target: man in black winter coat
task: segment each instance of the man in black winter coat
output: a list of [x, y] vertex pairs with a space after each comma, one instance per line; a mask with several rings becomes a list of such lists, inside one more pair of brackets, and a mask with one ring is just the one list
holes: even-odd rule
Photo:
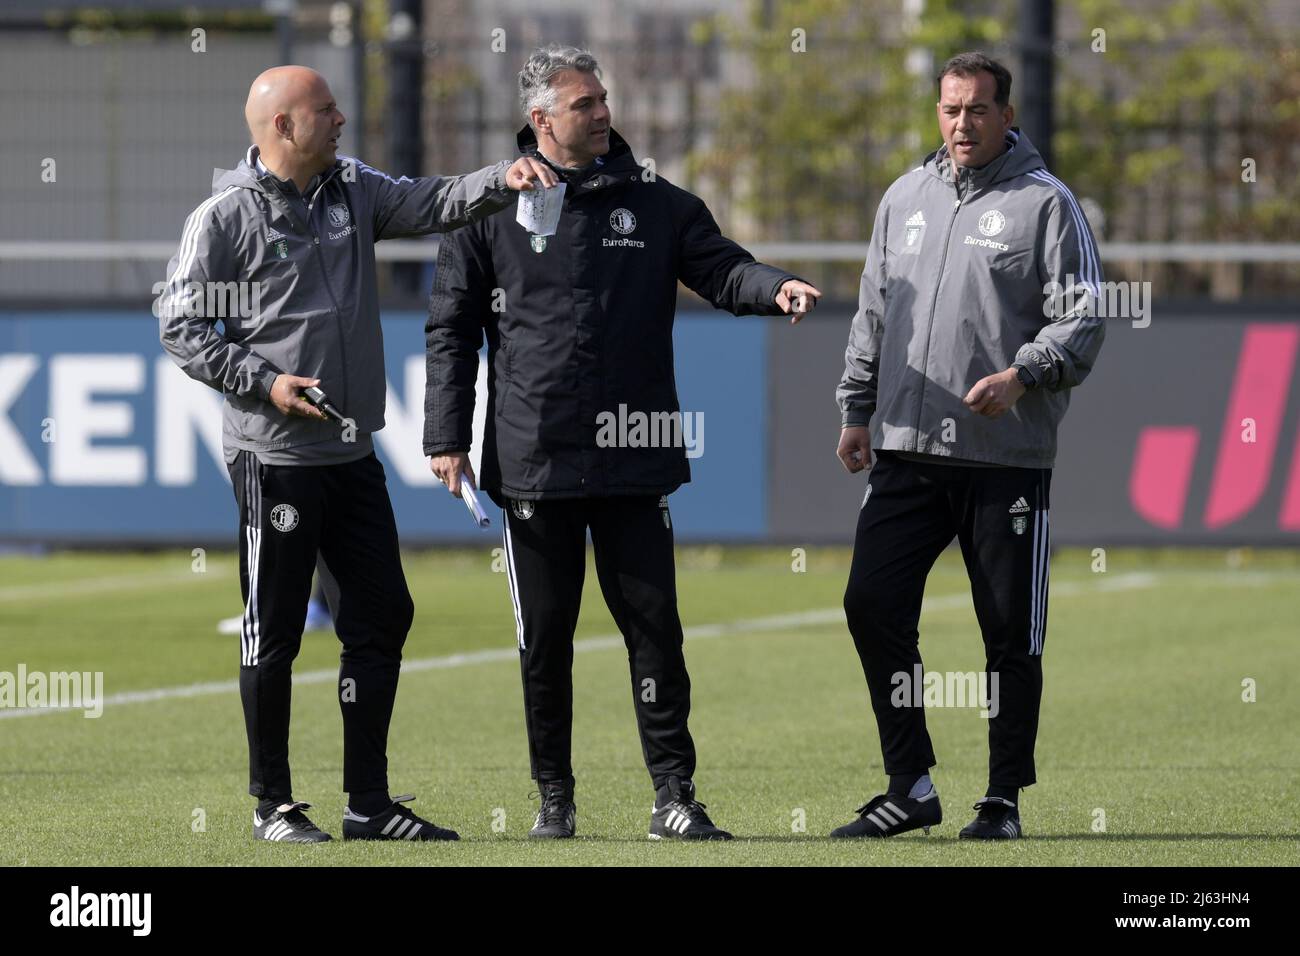
[[[522, 669], [525, 713], [532, 771], [543, 800], [531, 837], [572, 837], [575, 831], [574, 780], [571, 764], [572, 646], [586, 567], [586, 533], [590, 529], [601, 590], [628, 647], [634, 700], [643, 751], [656, 791], [650, 838], [728, 839], [694, 798], [695, 749], [687, 727], [690, 683], [683, 658], [668, 495], [690, 478], [673, 370], [672, 334], [678, 279], [712, 304], [738, 315], [790, 313], [797, 322], [821, 293], [788, 273], [756, 262], [743, 248], [722, 236], [703, 201], [639, 166], [627, 144], [613, 130], [596, 60], [584, 50], [552, 47], [534, 52], [519, 75], [521, 105], [530, 125], [519, 133], [520, 152], [539, 157], [558, 173], [566, 186], [559, 226], [552, 236], [534, 236], [503, 215], [464, 229], [443, 240], [427, 325], [427, 383], [424, 446], [434, 472], [458, 496], [463, 474], [473, 480], [469, 457], [479, 347], [486, 333], [489, 352], [488, 401], [480, 485], [504, 512], [505, 546]], [[655, 434], [612, 426], [641, 418]]]

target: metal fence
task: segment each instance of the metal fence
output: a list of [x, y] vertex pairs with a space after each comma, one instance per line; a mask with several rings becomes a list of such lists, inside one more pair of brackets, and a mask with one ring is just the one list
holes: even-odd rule
[[[860, 248], [822, 242], [864, 242], [883, 186], [902, 170], [896, 144], [879, 140], [882, 113], [875, 100], [884, 67], [911, 54], [897, 27], [906, 0], [863, 0], [863, 18], [892, 10], [852, 36], [835, 35], [830, 23], [809, 23], [810, 61], [841, 84], [832, 98], [846, 121], [833, 142], [757, 141], [765, 164], [838, 149], [849, 161], [816, 163], [796, 187], [780, 190], [781, 209], [774, 217], [753, 201], [763, 190], [762, 172], [732, 161], [739, 131], [774, 107], [765, 77], [764, 37], [787, 28], [778, 3], [756, 22], [752, 0], [529, 2], [525, 0], [425, 0], [422, 37], [400, 42], [384, 3], [360, 0], [345, 4], [300, 0], [292, 19], [292, 57], [324, 71], [344, 109], [356, 120], [346, 147], [381, 165], [389, 159], [388, 59], [399, 43], [415, 42], [424, 55], [422, 171], [461, 172], [510, 155], [521, 120], [515, 99], [515, 73], [530, 47], [550, 41], [590, 46], [602, 60], [619, 130], [664, 176], [704, 197], [727, 232], [843, 296], [856, 289]], [[132, 242], [174, 243], [186, 214], [208, 193], [212, 168], [235, 163], [247, 138], [239, 112], [250, 76], [281, 59], [286, 41], [282, 18], [221, 19], [207, 9], [251, 5], [247, 0], [183, 4], [158, 1], [146, 6], [169, 10], [171, 19], [67, 21], [53, 27], [31, 17], [20, 27], [0, 17], [0, 129], [0, 296], [11, 301], [137, 301], [157, 278], [166, 256], [140, 259]], [[1124, 63], [1147, 62], [1144, 68], [1120, 67], [1089, 49], [1090, 24], [1078, 3], [1061, 3], [1058, 19], [1058, 172], [1085, 202], [1115, 278], [1152, 280], [1158, 295], [1275, 299], [1300, 292], [1293, 252], [1272, 247], [1297, 235], [1289, 226], [1300, 214], [1300, 136], [1289, 135], [1279, 97], [1295, 96], [1297, 11], [1284, 3], [1261, 4], [1277, 35], [1258, 55], [1289, 48], [1271, 74], [1277, 86], [1242, 80], [1218, 90], [1198, 88], [1164, 110], [1134, 116], [1129, 108], [1144, 76], [1179, 57], [1179, 42], [1126, 49]], [[988, 51], [1017, 64], [1012, 0], [974, 0], [952, 6], [1007, 25]], [[50, 247], [48, 260], [32, 256], [33, 242], [122, 242], [119, 253], [88, 258], [72, 246]], [[930, 83], [918, 73], [916, 97], [896, 105], [899, 111], [924, 111]], [[830, 220], [802, 217], [809, 196], [831, 209]], [[917, 136], [912, 160], [939, 141], [931, 129]], [[208, 23], [204, 52], [192, 49], [193, 23]], [[1141, 181], [1138, 159], [1168, 172]], [[1224, 24], [1226, 42], [1263, 44], [1259, 37], [1237, 36]], [[1254, 182], [1243, 181], [1242, 159], [1257, 163]]]

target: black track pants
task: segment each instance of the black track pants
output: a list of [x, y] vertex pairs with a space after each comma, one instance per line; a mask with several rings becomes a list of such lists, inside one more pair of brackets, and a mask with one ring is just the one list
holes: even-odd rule
[[962, 550], [985, 647], [990, 696], [996, 685], [996, 713], [989, 721], [989, 783], [1000, 786], [1025, 787], [1035, 783], [1034, 751], [1042, 686], [1041, 658], [1046, 624], [1048, 588], [1050, 470], [975, 467], [911, 461], [879, 451], [869, 475], [868, 494], [859, 514], [852, 564], [844, 602], [848, 623], [864, 670], [879, 731], [885, 771], [890, 774], [922, 773], [936, 763], [922, 707], [899, 705], [902, 673], [914, 678], [921, 663], [918, 626], [925, 579], [939, 555], [955, 536]]
[[240, 687], [250, 751], [250, 795], [286, 801], [293, 795], [288, 756], [292, 664], [299, 651], [318, 550], [338, 586], [334, 626], [342, 646], [338, 692], [344, 727], [344, 791], [384, 790], [387, 786], [387, 735], [396, 692], [402, 649], [413, 618], [413, 607], [400, 562], [397, 532], [382, 465], [374, 455], [340, 465], [310, 466], [261, 465], [249, 452], [241, 452], [230, 470], [240, 516], [240, 570], [245, 609], [241, 633]]
[[526, 721], [533, 778], [541, 782], [566, 780], [572, 777], [571, 752], [573, 639], [583, 587], [586, 563], [586, 532], [590, 529], [600, 587], [628, 650], [633, 700], [645, 762], [657, 789], [672, 775], [689, 780], [695, 769], [695, 749], [687, 727], [690, 704], [690, 684], [683, 655], [683, 635], [677, 607], [672, 529], [666, 497], [641, 496], [511, 502], [505, 511], [505, 546], [521, 661]]

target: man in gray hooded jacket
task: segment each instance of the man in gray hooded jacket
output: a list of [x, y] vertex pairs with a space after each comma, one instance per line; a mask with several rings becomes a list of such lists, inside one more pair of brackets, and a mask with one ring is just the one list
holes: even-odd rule
[[938, 118], [945, 145], [890, 186], [878, 209], [837, 395], [843, 426], [837, 454], [851, 473], [871, 468], [857, 525], [854, 556], [843, 604], [866, 677], [889, 781], [887, 790], [859, 809], [859, 819], [834, 831], [835, 837], [884, 837], [940, 823], [943, 814], [928, 771], [936, 762], [921, 706], [922, 669], [917, 630], [926, 574], [955, 536], [962, 549], [986, 650], [990, 755], [988, 788], [962, 838], [1008, 839], [1020, 837], [1019, 790], [1036, 782], [1033, 757], [1041, 695], [1049, 555], [1049, 488], [1058, 428], [1073, 388], [1085, 379], [1096, 359], [1105, 332], [1093, 306], [1102, 278], [1096, 245], [1078, 203], [1012, 123], [1009, 71], [980, 53], [966, 53], [950, 59], [939, 76]]
[[253, 818], [255, 839], [316, 844], [331, 838], [312, 824], [292, 795], [288, 750], [292, 663], [298, 652], [318, 552], [339, 584], [335, 629], [343, 646], [338, 688], [344, 727], [344, 839], [455, 840], [456, 834], [420, 818], [388, 794], [386, 746], [403, 645], [413, 616], [382, 466], [373, 452], [370, 434], [383, 427], [386, 389], [373, 242], [450, 230], [497, 212], [513, 201], [512, 191], [556, 183], [553, 172], [527, 158], [456, 177], [394, 178], [336, 152], [344, 120], [323, 77], [310, 69], [291, 66], [265, 71], [252, 85], [244, 112], [254, 144], [236, 170], [214, 176], [214, 194], [191, 213], [156, 304], [163, 345], [188, 375], [224, 393], [223, 443], [240, 515], [240, 571], [245, 607], [241, 629], [240, 687], [250, 752], [250, 794], [259, 799]]

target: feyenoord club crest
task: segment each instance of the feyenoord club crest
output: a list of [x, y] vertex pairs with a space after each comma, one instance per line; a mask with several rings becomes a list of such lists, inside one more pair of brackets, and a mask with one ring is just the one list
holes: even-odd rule
[[1022, 535], [1026, 532], [1028, 521], [1027, 517], [1018, 515], [1012, 518], [1012, 526], [1013, 532], [1017, 535]]
[[299, 514], [296, 508], [289, 504], [277, 504], [270, 513], [270, 519], [274, 528], [282, 532], [292, 531], [297, 526], [299, 519]]
[[287, 242], [282, 239], [276, 242], [274, 246], [274, 250], [278, 258], [284, 259], [287, 258], [288, 252]]
[[671, 522], [668, 501], [668, 497], [665, 495], [660, 497], [659, 505], [661, 512], [662, 519], [667, 529], [671, 530]]
[[547, 237], [543, 236], [532, 236], [530, 240], [530, 245], [534, 252], [540, 254], [547, 248]]
[[531, 518], [534, 513], [535, 509], [534, 503], [530, 501], [512, 501], [512, 512], [519, 520], [527, 520]]
[[1006, 221], [1005, 217], [999, 210], [991, 210], [984, 213], [980, 218], [978, 225], [979, 230], [985, 237], [992, 237], [1001, 233], [1005, 227]]
[[623, 235], [627, 235], [634, 231], [636, 224], [636, 218], [628, 209], [621, 207], [613, 211], [610, 217], [610, 225], [617, 232]]
[[330, 222], [334, 227], [339, 228], [347, 225], [350, 220], [350, 214], [346, 204], [340, 203], [328, 205], [328, 214]]

